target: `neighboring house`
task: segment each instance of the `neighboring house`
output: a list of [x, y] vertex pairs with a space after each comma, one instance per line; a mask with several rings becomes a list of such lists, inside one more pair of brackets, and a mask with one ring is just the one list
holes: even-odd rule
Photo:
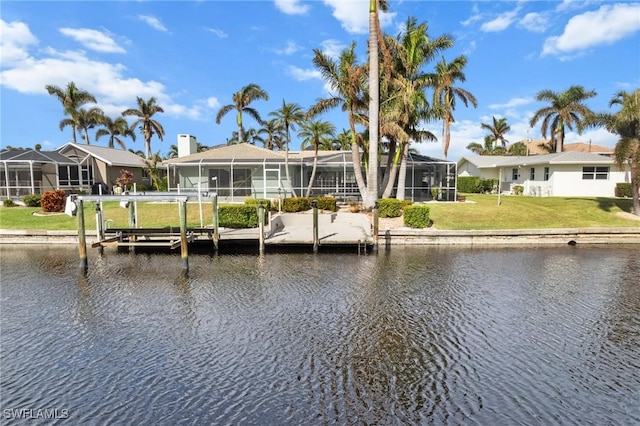
[[0, 152], [0, 197], [20, 197], [31, 194], [41, 194], [47, 191], [59, 189], [69, 192], [95, 192], [97, 184], [104, 184], [104, 191], [112, 191], [116, 180], [121, 175], [121, 170], [125, 169], [133, 173], [135, 183], [150, 186], [150, 180], [145, 171], [145, 162], [141, 157], [129, 151], [81, 144], [68, 143], [54, 151], [16, 150], [4, 150]]
[[150, 179], [145, 170], [146, 166], [143, 158], [127, 150], [110, 148], [92, 145], [68, 143], [57, 149], [59, 153], [79, 163], [79, 168], [75, 170], [71, 167], [67, 170], [60, 170], [61, 182], [61, 189], [89, 191], [94, 184], [105, 184], [108, 191], [112, 191], [118, 177], [123, 169], [130, 171], [133, 175], [135, 183], [150, 186]]
[[[287, 182], [284, 151], [273, 151], [248, 144], [223, 145], [198, 153], [194, 152], [198, 142], [192, 135], [178, 135], [178, 157], [163, 161], [167, 173], [169, 190], [215, 192], [225, 201], [242, 201], [247, 197], [272, 199], [291, 196], [292, 189]], [[431, 188], [436, 188], [442, 195], [442, 199], [455, 200], [456, 163], [411, 154], [408, 162], [406, 178], [405, 198], [416, 201], [431, 199]], [[343, 200], [357, 200], [360, 196], [353, 169], [351, 151], [319, 151], [317, 169], [311, 194], [333, 196]], [[315, 151], [289, 151], [288, 158], [291, 183], [297, 196], [305, 196], [313, 168]], [[384, 156], [381, 163], [386, 165]]]
[[[580, 152], [598, 154], [612, 157], [614, 153], [614, 149], [612, 148], [596, 145], [589, 143], [578, 142], [576, 143], [565, 143], [563, 146], [563, 152]], [[549, 142], [543, 139], [523, 141], [527, 148], [528, 155], [548, 154], [550, 152], [543, 147]]]
[[56, 151], [39, 151], [28, 149], [30, 150], [4, 150], [0, 152], [0, 196], [4, 198], [20, 197], [32, 194], [41, 194], [48, 191], [61, 188], [59, 170], [66, 170], [70, 168], [78, 171], [78, 163]]
[[577, 151], [548, 154], [525, 156], [464, 156], [458, 162], [458, 176], [475, 176], [500, 180], [500, 191], [504, 193], [511, 193], [515, 185], [522, 185], [524, 195], [539, 196], [591, 196], [614, 197], [616, 183], [625, 182], [630, 182], [630, 172], [626, 170], [620, 170], [616, 167], [612, 158], [597, 154], [578, 152]]

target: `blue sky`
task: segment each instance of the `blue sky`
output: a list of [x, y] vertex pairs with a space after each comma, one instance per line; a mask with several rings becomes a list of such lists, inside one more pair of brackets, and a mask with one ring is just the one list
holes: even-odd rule
[[[327, 88], [311, 61], [314, 47], [334, 56], [355, 40], [361, 60], [365, 62], [368, 18], [368, 0], [182, 1], [40, 2], [24, 1], [2, 1], [0, 12], [0, 84], [1, 146], [33, 147], [40, 143], [44, 149], [55, 149], [72, 139], [70, 127], [60, 132], [58, 125], [63, 116], [60, 103], [43, 89], [48, 83], [63, 87], [70, 81], [94, 94], [105, 113], [116, 118], [123, 110], [136, 106], [136, 97], [156, 97], [165, 112], [155, 116], [167, 132], [163, 142], [153, 137], [151, 151], [166, 153], [179, 134], [191, 134], [208, 147], [226, 142], [236, 128], [234, 113], [226, 115], [218, 125], [214, 119], [221, 106], [231, 103], [232, 94], [251, 82], [267, 91], [271, 100], [252, 103], [264, 118], [282, 105], [282, 101], [299, 103], [305, 109], [327, 94]], [[470, 152], [464, 148], [471, 142], [482, 142], [485, 133], [479, 124], [491, 122], [491, 116], [506, 117], [512, 129], [506, 138], [511, 142], [540, 137], [540, 130], [527, 125], [534, 111], [545, 105], [534, 100], [540, 89], [562, 91], [576, 83], [599, 93], [587, 103], [595, 111], [609, 111], [608, 102], [617, 91], [640, 88], [640, 2], [561, 1], [390, 1], [390, 12], [380, 17], [385, 33], [397, 35], [409, 15], [427, 23], [431, 38], [450, 33], [456, 45], [443, 54], [449, 60], [461, 54], [467, 55], [466, 82], [458, 84], [476, 96], [479, 108], [466, 108], [461, 104], [456, 110], [448, 159], [455, 160]], [[566, 143], [583, 141], [613, 147], [617, 138], [598, 128], [579, 135], [569, 132]], [[440, 157], [441, 141], [414, 145], [423, 154]], [[338, 130], [348, 127], [345, 114], [337, 110], [322, 117], [333, 122]], [[127, 138], [127, 148], [144, 151], [144, 140], [139, 134], [135, 143]], [[442, 123], [432, 122], [424, 126], [440, 137]], [[107, 145], [107, 136], [95, 142], [94, 131], [90, 131], [91, 144]], [[257, 122], [245, 115], [245, 128], [258, 127]], [[292, 149], [300, 146], [294, 131]]]

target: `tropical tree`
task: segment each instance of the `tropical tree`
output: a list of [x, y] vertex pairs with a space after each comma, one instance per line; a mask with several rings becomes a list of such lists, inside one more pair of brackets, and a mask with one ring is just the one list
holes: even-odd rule
[[507, 151], [504, 147], [500, 147], [496, 145], [495, 141], [491, 134], [484, 137], [484, 145], [476, 142], [473, 142], [467, 145], [466, 149], [471, 151], [478, 155], [496, 156], [497, 155], [505, 155]]
[[631, 183], [634, 214], [640, 216], [640, 88], [632, 92], [620, 91], [611, 99], [609, 106], [620, 106], [620, 110], [614, 114], [602, 113], [591, 117], [588, 121], [588, 125], [603, 125], [607, 130], [620, 136], [614, 150], [614, 157], [616, 165], [621, 169], [628, 165], [631, 171]]
[[379, 130], [379, 80], [380, 76], [379, 71], [379, 46], [378, 37], [379, 29], [378, 0], [370, 0], [369, 11], [369, 110], [368, 118], [369, 142], [369, 167], [368, 171], [366, 196], [363, 197], [363, 204], [366, 209], [372, 209], [378, 197], [378, 171], [379, 173], [378, 160]]
[[100, 124], [105, 127], [97, 130], [95, 137], [96, 141], [103, 136], [109, 136], [108, 148], [114, 148], [116, 143], [123, 149], [127, 149], [124, 140], [120, 137], [131, 137], [135, 142], [135, 133], [130, 129], [126, 120], [122, 117], [117, 117], [115, 120], [108, 116], [103, 116]]
[[336, 135], [336, 137], [333, 142], [333, 146], [335, 150], [346, 151], [351, 148], [352, 139], [350, 131], [344, 128], [343, 131]]
[[306, 115], [301, 106], [296, 103], [286, 103], [283, 98], [282, 107], [279, 109], [268, 114], [275, 118], [277, 125], [284, 129], [286, 138], [285, 151], [285, 168], [286, 178], [293, 197], [296, 197], [296, 192], [291, 181], [289, 167], [289, 151], [291, 139], [290, 134], [290, 130], [296, 130], [296, 125], [301, 123], [305, 120]]
[[163, 188], [162, 181], [160, 177], [160, 165], [163, 159], [162, 158], [159, 151], [144, 160], [146, 170], [148, 174], [151, 178], [154, 189], [158, 191]]
[[[49, 94], [56, 97], [61, 103], [64, 109], [64, 115], [71, 115], [80, 107], [88, 103], [96, 103], [95, 97], [87, 91], [77, 88], [74, 82], [69, 82], [64, 90], [56, 85], [46, 85], [45, 88]], [[67, 123], [72, 127], [72, 139], [75, 144], [76, 142], [76, 123], [72, 121]], [[61, 129], [65, 127], [61, 121], [60, 126]]]
[[170, 159], [179, 157], [178, 156], [178, 149], [177, 145], [171, 144], [168, 151], [167, 156]]
[[352, 42], [349, 48], [343, 50], [340, 54], [339, 59], [335, 60], [318, 49], [314, 49], [313, 63], [320, 72], [331, 90], [329, 97], [319, 99], [309, 110], [308, 115], [312, 117], [338, 107], [347, 113], [351, 140], [350, 144], [355, 178], [361, 195], [364, 199], [367, 192], [367, 186], [362, 171], [362, 161], [360, 155], [360, 148], [364, 148], [356, 128], [356, 124], [366, 124], [364, 113], [368, 110], [364, 98], [366, 75], [366, 68], [358, 63], [355, 48], [356, 44]]
[[223, 106], [218, 112], [216, 118], [216, 123], [220, 124], [222, 118], [228, 113], [234, 109], [236, 112], [236, 120], [238, 128], [238, 141], [244, 141], [245, 139], [243, 133], [243, 113], [247, 113], [259, 123], [263, 122], [257, 110], [249, 106], [253, 101], [260, 100], [269, 100], [268, 93], [262, 89], [259, 85], [253, 83], [243, 87], [237, 92], [232, 95], [233, 103]]
[[490, 133], [488, 136], [490, 142], [494, 145], [493, 149], [497, 148], [498, 143], [500, 143], [504, 149], [509, 141], [505, 138], [505, 134], [509, 132], [511, 129], [507, 123], [507, 119], [503, 117], [498, 119], [494, 116], [492, 118], [493, 124], [481, 123], [481, 128], [488, 130]]
[[283, 129], [277, 119], [273, 118], [262, 123], [262, 127], [258, 130], [258, 134], [263, 145], [266, 149], [273, 150], [276, 148], [280, 150], [283, 148], [285, 135], [284, 134]]
[[137, 97], [138, 109], [133, 108], [123, 111], [122, 115], [127, 116], [133, 116], [139, 118], [129, 126], [132, 132], [138, 125], [145, 140], [145, 158], [149, 158], [151, 154], [151, 138], [155, 133], [162, 142], [165, 133], [161, 124], [156, 120], [152, 118], [154, 114], [164, 112], [163, 108], [157, 104], [156, 98], [152, 97], [145, 101], [142, 97]]
[[550, 132], [551, 144], [556, 152], [562, 152], [565, 138], [565, 128], [574, 129], [580, 134], [593, 113], [584, 103], [585, 100], [597, 96], [595, 90], [587, 91], [581, 86], [573, 85], [563, 92], [556, 92], [549, 90], [544, 90], [539, 92], [536, 97], [536, 101], [548, 101], [550, 105], [542, 108], [535, 112], [530, 121], [530, 126], [533, 128], [541, 119], [541, 133], [545, 139]]
[[520, 141], [515, 143], [508, 147], [507, 151], [509, 155], [516, 156], [524, 156], [528, 155], [528, 150], [527, 146], [524, 142]]
[[104, 118], [104, 112], [99, 108], [93, 107], [87, 110], [87, 109], [82, 108], [70, 111], [70, 118], [64, 119], [60, 122], [60, 130], [64, 130], [64, 127], [71, 126], [75, 129], [83, 131], [83, 138], [86, 144], [90, 144], [88, 133], [88, 129], [94, 128], [98, 124], [102, 122]]
[[450, 131], [451, 125], [456, 121], [453, 115], [456, 105], [456, 99], [459, 99], [466, 107], [470, 104], [477, 108], [477, 100], [473, 94], [462, 88], [453, 85], [458, 81], [462, 82], [467, 81], [463, 69], [467, 63], [466, 56], [462, 55], [448, 63], [444, 57], [436, 66], [436, 70], [432, 77], [432, 84], [434, 88], [434, 105], [443, 123], [442, 141], [443, 145], [442, 155], [445, 160], [447, 157], [448, 151], [450, 144]]
[[314, 151], [314, 159], [312, 171], [307, 190], [306, 197], [310, 197], [316, 173], [318, 156], [318, 152], [321, 147], [328, 144], [330, 145], [334, 137], [335, 129], [334, 125], [327, 121], [313, 120], [302, 122], [297, 136], [302, 139], [301, 148], [313, 147]]

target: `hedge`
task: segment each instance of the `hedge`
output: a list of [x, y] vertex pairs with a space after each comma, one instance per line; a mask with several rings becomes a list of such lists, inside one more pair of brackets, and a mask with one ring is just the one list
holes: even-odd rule
[[483, 179], [479, 177], [475, 176], [460, 176], [457, 180], [457, 188], [458, 192], [467, 193], [490, 193], [497, 190], [498, 183], [498, 179]]
[[337, 209], [336, 197], [290, 197], [284, 199], [282, 203], [282, 211], [292, 213], [306, 211], [312, 209], [312, 200], [317, 200], [317, 209], [335, 212]]
[[400, 217], [403, 213], [403, 209], [407, 206], [411, 204], [411, 200], [400, 200], [393, 198], [386, 198], [378, 200], [378, 204], [379, 209], [378, 211], [379, 217], [386, 218]]
[[260, 201], [262, 201], [265, 208], [265, 211], [271, 211], [272, 209], [271, 200], [267, 199], [246, 198], [245, 200], [245, 204], [248, 205], [258, 208]]
[[231, 228], [257, 228], [259, 223], [258, 218], [258, 212], [255, 206], [244, 204], [235, 204], [231, 205], [219, 205], [218, 218], [219, 226]]
[[430, 223], [429, 214], [429, 207], [425, 205], [411, 205], [404, 208], [403, 222], [405, 226], [413, 228], [424, 228], [428, 227]]
[[630, 183], [616, 183], [615, 192], [615, 196], [618, 197], [624, 197], [631, 198], [632, 196], [632, 188]]

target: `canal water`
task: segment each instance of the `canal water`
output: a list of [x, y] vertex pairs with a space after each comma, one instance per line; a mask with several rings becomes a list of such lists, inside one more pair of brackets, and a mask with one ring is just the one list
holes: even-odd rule
[[340, 424], [479, 424], [566, 424], [621, 425], [640, 424], [640, 254], [636, 247], [468, 248], [396, 247], [379, 255], [283, 253], [232, 255], [191, 255], [189, 276], [182, 276], [180, 255], [105, 252], [104, 257], [91, 250], [87, 276], [79, 275], [76, 247], [1, 247], [1, 255], [0, 410], [3, 424], [223, 424], [291, 425]]

